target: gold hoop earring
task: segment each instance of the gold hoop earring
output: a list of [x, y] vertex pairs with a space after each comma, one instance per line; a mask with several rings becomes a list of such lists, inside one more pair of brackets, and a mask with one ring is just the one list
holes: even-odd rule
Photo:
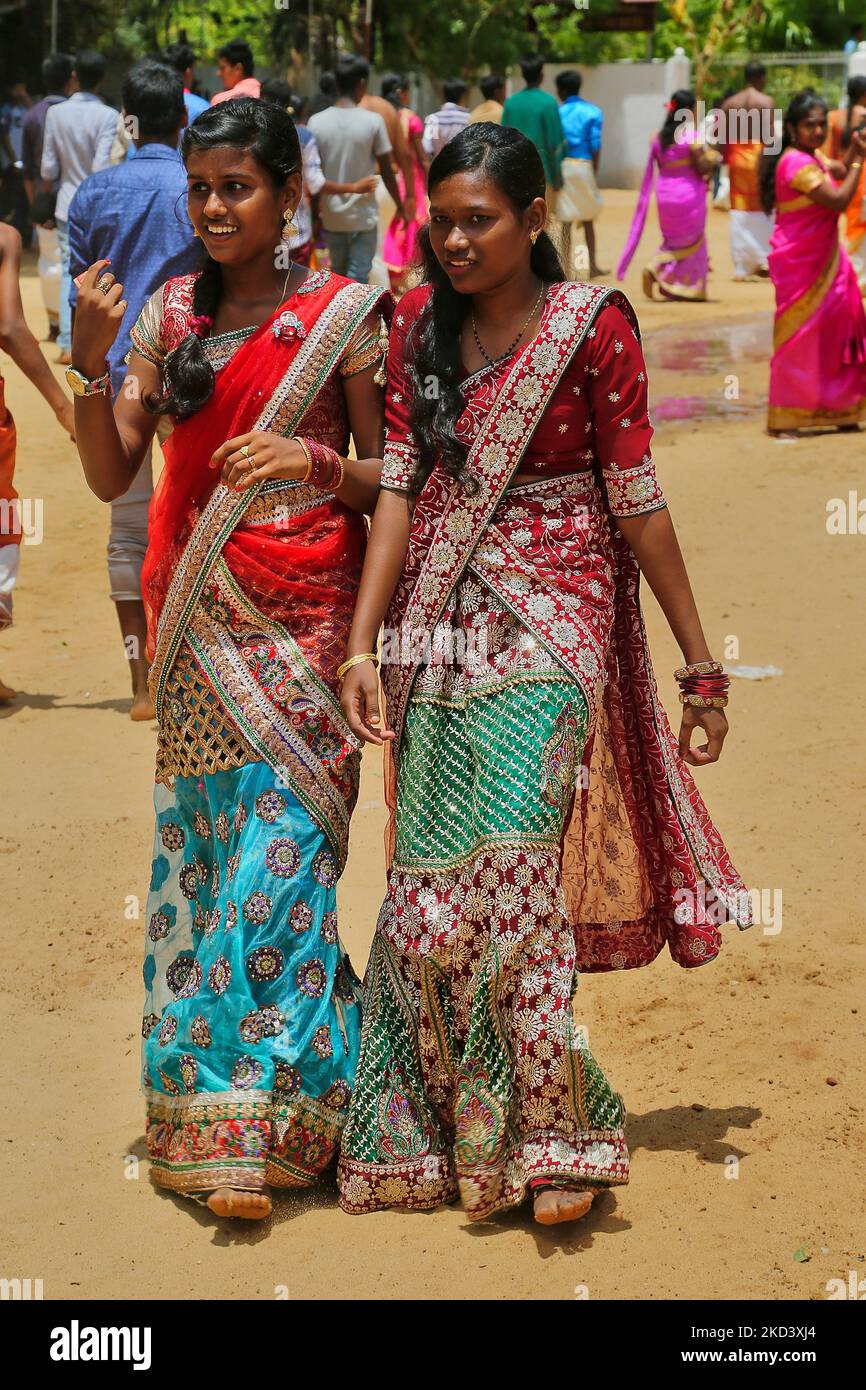
[[288, 240], [298, 234], [299, 229], [293, 218], [293, 214], [290, 209], [286, 209], [283, 214], [283, 220], [284, 224], [282, 234], [282, 240]]

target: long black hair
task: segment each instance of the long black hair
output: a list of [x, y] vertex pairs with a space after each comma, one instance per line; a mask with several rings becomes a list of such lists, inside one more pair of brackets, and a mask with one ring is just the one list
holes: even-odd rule
[[814, 89], [807, 88], [796, 93], [792, 98], [784, 114], [781, 147], [776, 154], [762, 153], [759, 169], [759, 181], [761, 200], [764, 211], [767, 215], [771, 215], [774, 209], [776, 200], [775, 181], [777, 166], [782, 155], [793, 142], [790, 131], [816, 107], [827, 113], [827, 105]]
[[681, 112], [686, 111], [693, 112], [696, 104], [695, 93], [688, 89], [678, 89], [672, 95], [667, 106], [667, 115], [664, 123], [659, 133], [659, 138], [662, 148], [667, 149], [674, 141], [677, 126], [682, 123]]
[[[420, 454], [410, 488], [414, 495], [421, 490], [437, 460], [452, 479], [470, 487], [474, 485], [465, 468], [467, 450], [454, 431], [464, 405], [459, 385], [461, 375], [460, 334], [470, 301], [456, 290], [432, 250], [428, 223], [418, 236], [422, 255], [422, 281], [433, 286], [427, 309], [412, 327], [406, 366], [412, 389], [411, 421]], [[536, 146], [516, 129], [486, 122], [469, 125], [445, 144], [429, 166], [428, 192], [431, 196], [439, 183], [458, 173], [481, 171], [512, 204], [519, 213], [525, 211], [536, 198], [545, 198], [546, 183], [544, 168]], [[556, 283], [567, 279], [550, 235], [543, 231], [530, 250], [530, 268], [542, 281]], [[428, 390], [432, 380], [437, 390]]]
[[[302, 168], [299, 139], [292, 117], [280, 106], [256, 99], [238, 98], [220, 104], [205, 111], [187, 128], [183, 138], [181, 151], [185, 164], [192, 152], [230, 146], [250, 153], [268, 174], [276, 189], [282, 188], [289, 176]], [[163, 371], [163, 395], [142, 400], [145, 407], [152, 412], [170, 414], [180, 419], [188, 418], [206, 404], [214, 390], [214, 371], [203, 350], [202, 338], [215, 319], [222, 294], [222, 271], [218, 262], [207, 256], [203, 270], [196, 281], [193, 299], [193, 317], [196, 327], [166, 358]]]

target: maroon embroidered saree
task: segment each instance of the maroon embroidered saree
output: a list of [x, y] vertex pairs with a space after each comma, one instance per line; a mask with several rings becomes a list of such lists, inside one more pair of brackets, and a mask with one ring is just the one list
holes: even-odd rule
[[[340, 1164], [342, 1204], [352, 1212], [388, 1205], [431, 1206], [460, 1194], [471, 1220], [515, 1204], [536, 1182], [609, 1185], [628, 1181], [623, 1104], [572, 1023], [571, 1002], [578, 972], [647, 965], [666, 944], [680, 965], [695, 966], [717, 955], [723, 919], [749, 925], [749, 900], [678, 751], [656, 691], [638, 600], [639, 571], [615, 518], [664, 506], [648, 453], [634, 461], [617, 441], [646, 423], [646, 389], [633, 312], [619, 292], [570, 283], [551, 290], [538, 337], [510, 363], [491, 401], [484, 371], [464, 382], [465, 412], [458, 425], [478, 487], [471, 493], [435, 470], [414, 505], [409, 551], [385, 629], [392, 646], [382, 667], [390, 720], [396, 732], [386, 785], [390, 808], [389, 882], [368, 970], [366, 1015], [358, 1077]], [[574, 449], [572, 472], [508, 487], [534, 449], [548, 412], [560, 410], [562, 382], [576, 362], [584, 374], [569, 389], [593, 398], [581, 440], [602, 447]], [[382, 486], [404, 487], [415, 446], [403, 423], [390, 431]], [[404, 394], [390, 362], [400, 341], [392, 330], [388, 393]], [[573, 403], [558, 428], [576, 426], [584, 419]], [[432, 637], [427, 651], [418, 655], [418, 633]], [[414, 307], [409, 295], [399, 306], [407, 319]]]

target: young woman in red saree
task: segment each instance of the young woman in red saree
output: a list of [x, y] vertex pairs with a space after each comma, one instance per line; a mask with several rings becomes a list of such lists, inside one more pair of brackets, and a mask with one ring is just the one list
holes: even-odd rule
[[[268, 1188], [310, 1185], [333, 1159], [347, 1112], [359, 1042], [359, 987], [337, 935], [335, 884], [345, 861], [350, 816], [356, 799], [359, 749], [338, 707], [336, 669], [344, 650], [365, 547], [364, 513], [375, 505], [382, 443], [383, 293], [324, 271], [314, 274], [275, 255], [301, 194], [301, 155], [293, 122], [279, 107], [238, 99], [203, 114], [184, 136], [190, 218], [208, 254], [202, 273], [170, 280], [153, 296], [134, 329], [128, 380], [113, 408], [107, 394], [91, 386], [75, 401], [78, 446], [90, 487], [105, 501], [124, 493], [149, 444], [160, 413], [172, 418], [165, 468], [154, 496], [143, 580], [158, 725], [156, 833], [145, 951], [144, 1080], [152, 1177], [167, 1188], [199, 1197], [218, 1214], [260, 1219], [270, 1211]], [[86, 383], [98, 378], [124, 309], [122, 287], [100, 261], [82, 277], [72, 359]], [[346, 459], [351, 432], [359, 459]]]
[[[350, 640], [341, 703], [357, 736], [386, 745], [390, 827], [388, 890], [368, 967], [361, 1057], [339, 1167], [342, 1206], [352, 1213], [393, 1205], [424, 1208], [461, 1197], [470, 1220], [480, 1220], [533, 1194], [535, 1218], [546, 1225], [583, 1216], [598, 1188], [628, 1181], [623, 1105], [572, 1020], [576, 973], [647, 965], [667, 943], [678, 964], [696, 967], [718, 954], [722, 921], [750, 922], [748, 898], [685, 766], [715, 762], [725, 737], [725, 678], [712, 662], [651, 458], [646, 376], [634, 312], [619, 291], [566, 281], [545, 227], [545, 174], [534, 146], [515, 130], [483, 125], [459, 133], [430, 165], [430, 231], [424, 234], [426, 283], [405, 295], [394, 318], [388, 357], [385, 465]], [[679, 675], [684, 702], [678, 742], [657, 696], [638, 601], [639, 566], [659, 599], [689, 667]], [[372, 651], [383, 619], [382, 673], [389, 727], [382, 723]], [[706, 747], [690, 747], [698, 727], [707, 735]]]

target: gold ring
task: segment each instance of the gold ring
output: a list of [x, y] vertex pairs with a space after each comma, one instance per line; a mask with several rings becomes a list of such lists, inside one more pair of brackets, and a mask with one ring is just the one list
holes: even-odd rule
[[97, 288], [105, 295], [107, 295], [112, 287], [112, 281], [107, 277], [102, 277], [97, 283]]
[[245, 444], [246, 445], [241, 446], [240, 453], [245, 459], [249, 459], [249, 446]]

